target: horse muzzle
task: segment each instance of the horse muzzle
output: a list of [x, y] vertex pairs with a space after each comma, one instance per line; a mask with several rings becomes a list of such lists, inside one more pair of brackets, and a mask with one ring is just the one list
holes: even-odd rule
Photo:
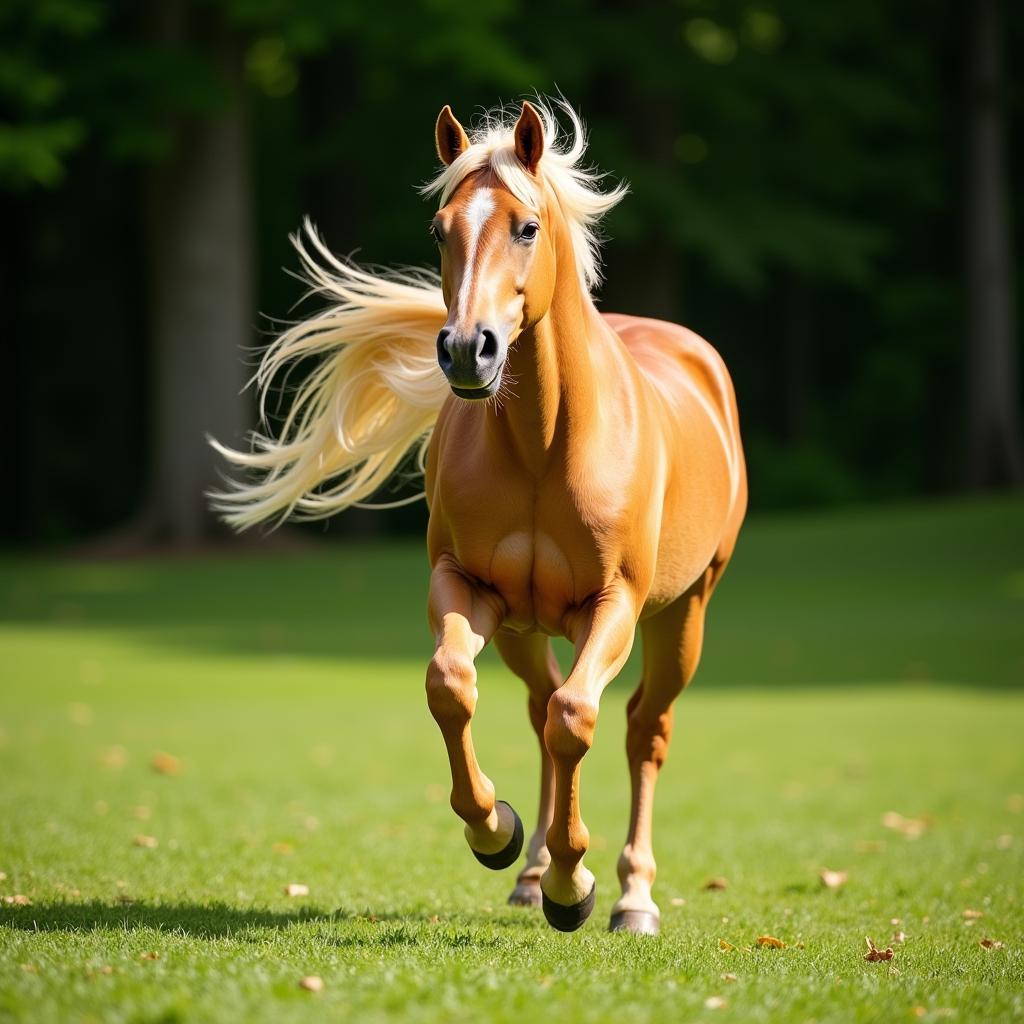
[[468, 400], [478, 400], [492, 397], [500, 387], [501, 377], [508, 351], [508, 342], [494, 327], [478, 323], [474, 332], [464, 334], [451, 327], [442, 328], [437, 340], [437, 354], [438, 362], [456, 396]]

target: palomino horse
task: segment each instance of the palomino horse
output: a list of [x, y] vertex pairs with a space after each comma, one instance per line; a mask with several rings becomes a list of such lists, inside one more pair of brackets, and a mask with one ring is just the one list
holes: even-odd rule
[[[479, 767], [470, 730], [478, 699], [474, 660], [490, 640], [529, 689], [529, 716], [542, 750], [539, 820], [509, 902], [543, 906], [549, 924], [565, 932], [578, 928], [594, 909], [595, 879], [583, 862], [590, 838], [580, 815], [580, 766], [593, 741], [600, 696], [627, 660], [638, 624], [644, 640], [642, 678], [628, 705], [627, 756], [633, 792], [627, 838], [617, 866], [622, 891], [611, 915], [611, 930], [656, 934], [661, 916], [653, 898], [652, 812], [655, 783], [669, 748], [675, 699], [693, 677], [701, 651], [706, 605], [734, 549], [746, 506], [746, 483], [733, 388], [720, 357], [705, 341], [681, 326], [632, 316], [598, 313], [590, 293], [598, 278], [597, 220], [626, 193], [623, 187], [601, 192], [601, 176], [580, 166], [585, 140], [579, 118], [563, 103], [572, 130], [561, 138], [551, 109], [524, 103], [514, 126], [494, 113], [469, 137], [447, 106], [437, 119], [435, 144], [445, 168], [424, 190], [441, 196], [430, 230], [442, 255], [440, 280], [428, 274], [373, 274], [331, 257], [307, 223], [308, 244], [295, 239], [314, 289], [335, 301], [325, 312], [288, 330], [266, 353], [256, 378], [264, 397], [278, 373], [311, 354], [322, 359], [300, 388], [277, 438], [256, 434], [251, 454], [219, 449], [236, 464], [257, 471], [257, 480], [216, 496], [217, 507], [240, 529], [273, 516], [323, 517], [371, 497], [418, 443], [429, 506], [429, 618], [437, 643], [425, 680], [429, 706], [446, 743], [452, 773], [452, 802], [474, 856], [488, 868], [503, 869], [518, 860], [524, 841], [522, 821]], [[549, 643], [550, 636], [565, 636], [576, 646], [573, 667], [564, 681]]]

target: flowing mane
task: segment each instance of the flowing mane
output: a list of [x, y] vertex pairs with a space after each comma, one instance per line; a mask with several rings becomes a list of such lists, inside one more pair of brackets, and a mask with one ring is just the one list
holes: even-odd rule
[[[447, 313], [438, 277], [434, 270], [371, 271], [333, 256], [307, 218], [302, 233], [292, 236], [311, 295], [321, 296], [331, 305], [287, 330], [266, 349], [251, 383], [256, 385], [261, 430], [252, 431], [249, 451], [238, 451], [211, 438], [211, 445], [231, 464], [250, 475], [250, 480], [228, 480], [226, 489], [210, 494], [213, 506], [234, 528], [243, 529], [268, 521], [325, 519], [350, 506], [363, 505], [384, 485], [413, 449], [418, 449], [420, 469], [436, 418], [450, 393], [437, 362], [435, 343]], [[563, 133], [551, 104], [536, 102], [545, 132], [545, 149], [536, 173], [553, 192], [568, 225], [581, 286], [588, 292], [600, 282], [598, 222], [628, 192], [624, 183], [601, 192], [602, 172], [580, 165], [586, 149], [585, 126], [569, 104], [559, 98], [554, 105], [569, 124]], [[525, 170], [515, 155], [512, 112], [500, 107], [486, 113], [470, 134], [471, 146], [420, 190], [427, 195], [438, 195], [442, 206], [466, 176], [488, 167], [519, 200], [534, 209], [542, 205], [539, 181]], [[297, 388], [289, 410], [275, 437], [268, 430], [266, 402], [275, 387], [301, 360], [319, 356], [320, 362]], [[396, 502], [374, 504], [378, 508], [419, 500], [422, 493]]]

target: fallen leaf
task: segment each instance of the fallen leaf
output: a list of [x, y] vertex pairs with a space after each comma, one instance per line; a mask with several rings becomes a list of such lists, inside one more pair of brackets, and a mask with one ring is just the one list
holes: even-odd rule
[[967, 908], [962, 913], [963, 918], [967, 920], [975, 920], [984, 917], [984, 912], [974, 909]]
[[894, 917], [890, 919], [890, 924], [894, 926], [899, 926], [902, 922], [902, 918]]
[[38, 969], [37, 965], [29, 963], [23, 963], [19, 965], [21, 970], [27, 973], [38, 974]]
[[821, 882], [826, 888], [833, 889], [837, 889], [845, 885], [848, 879], [848, 872], [844, 871], [840, 871], [824, 868], [819, 873], [819, 878]]
[[918, 1018], [924, 1017], [927, 1013], [927, 1009], [923, 1006], [918, 1005], [911, 1008], [910, 1012], [913, 1017]]
[[727, 982], [736, 982], [738, 979], [736, 974], [729, 972], [720, 975], [720, 979]]
[[323, 980], [318, 976], [303, 976], [298, 983], [299, 987], [305, 990], [313, 992], [321, 992], [324, 986]]
[[75, 702], [68, 705], [68, 709], [69, 717], [73, 724], [84, 727], [90, 725], [94, 720], [94, 714], [93, 710], [89, 705]]
[[703, 888], [706, 890], [724, 890], [728, 888], [729, 884], [728, 880], [723, 877], [719, 876], [708, 879], [705, 883]]
[[171, 754], [164, 752], [159, 752], [153, 755], [150, 763], [153, 770], [160, 774], [169, 775], [177, 775], [181, 773], [182, 769], [182, 764], [179, 758]]
[[308, 896], [310, 891], [307, 885], [300, 883], [290, 883], [283, 888], [285, 895], [292, 897]]
[[140, 960], [151, 960], [149, 961], [158, 960], [160, 957], [159, 952], [153, 951], [148, 951], [140, 954]]
[[28, 906], [32, 906], [32, 900], [28, 897], [22, 894], [15, 894], [2, 897], [4, 901], [7, 905]]
[[756, 942], [758, 946], [776, 949], [781, 949], [786, 948], [786, 944], [779, 938], [769, 935], [762, 935], [757, 938]]
[[988, 937], [984, 937], [979, 940], [979, 945], [986, 950], [991, 950], [1002, 949], [1006, 945], [1002, 942]]
[[732, 951], [736, 948], [734, 945], [723, 939], [720, 939], [718, 944], [720, 950], [725, 951]]
[[706, 1009], [713, 1010], [721, 1009], [727, 1006], [728, 1004], [727, 1000], [719, 996], [710, 996], [704, 1000], [704, 1006]]
[[865, 937], [868, 950], [864, 957], [865, 961], [871, 962], [888, 961], [892, 959], [894, 955], [894, 951], [890, 946], [885, 949], [878, 949], [871, 938]]
[[930, 820], [926, 818], [908, 818], [895, 811], [889, 811], [882, 815], [882, 823], [884, 827], [899, 832], [909, 839], [916, 839], [924, 833], [930, 824]]
[[679, 897], [673, 897], [670, 902], [674, 906], [682, 906], [686, 905], [686, 899]]
[[904, 944], [908, 936], [902, 931], [897, 931], [892, 936], [890, 942], [892, 944]]
[[100, 764], [111, 769], [118, 770], [122, 768], [126, 761], [126, 751], [121, 745], [114, 745], [101, 750], [97, 759]]
[[155, 849], [158, 845], [158, 841], [156, 837], [143, 834], [139, 834], [134, 837], [133, 843], [137, 846], [148, 849]]

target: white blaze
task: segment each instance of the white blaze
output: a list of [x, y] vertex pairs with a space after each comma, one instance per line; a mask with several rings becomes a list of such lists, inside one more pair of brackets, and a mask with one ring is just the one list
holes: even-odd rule
[[467, 310], [475, 267], [480, 236], [484, 226], [495, 210], [495, 204], [490, 189], [480, 188], [475, 193], [466, 211], [465, 216], [468, 228], [468, 249], [467, 260], [460, 286], [457, 307], [459, 320], [463, 321], [467, 314]]

